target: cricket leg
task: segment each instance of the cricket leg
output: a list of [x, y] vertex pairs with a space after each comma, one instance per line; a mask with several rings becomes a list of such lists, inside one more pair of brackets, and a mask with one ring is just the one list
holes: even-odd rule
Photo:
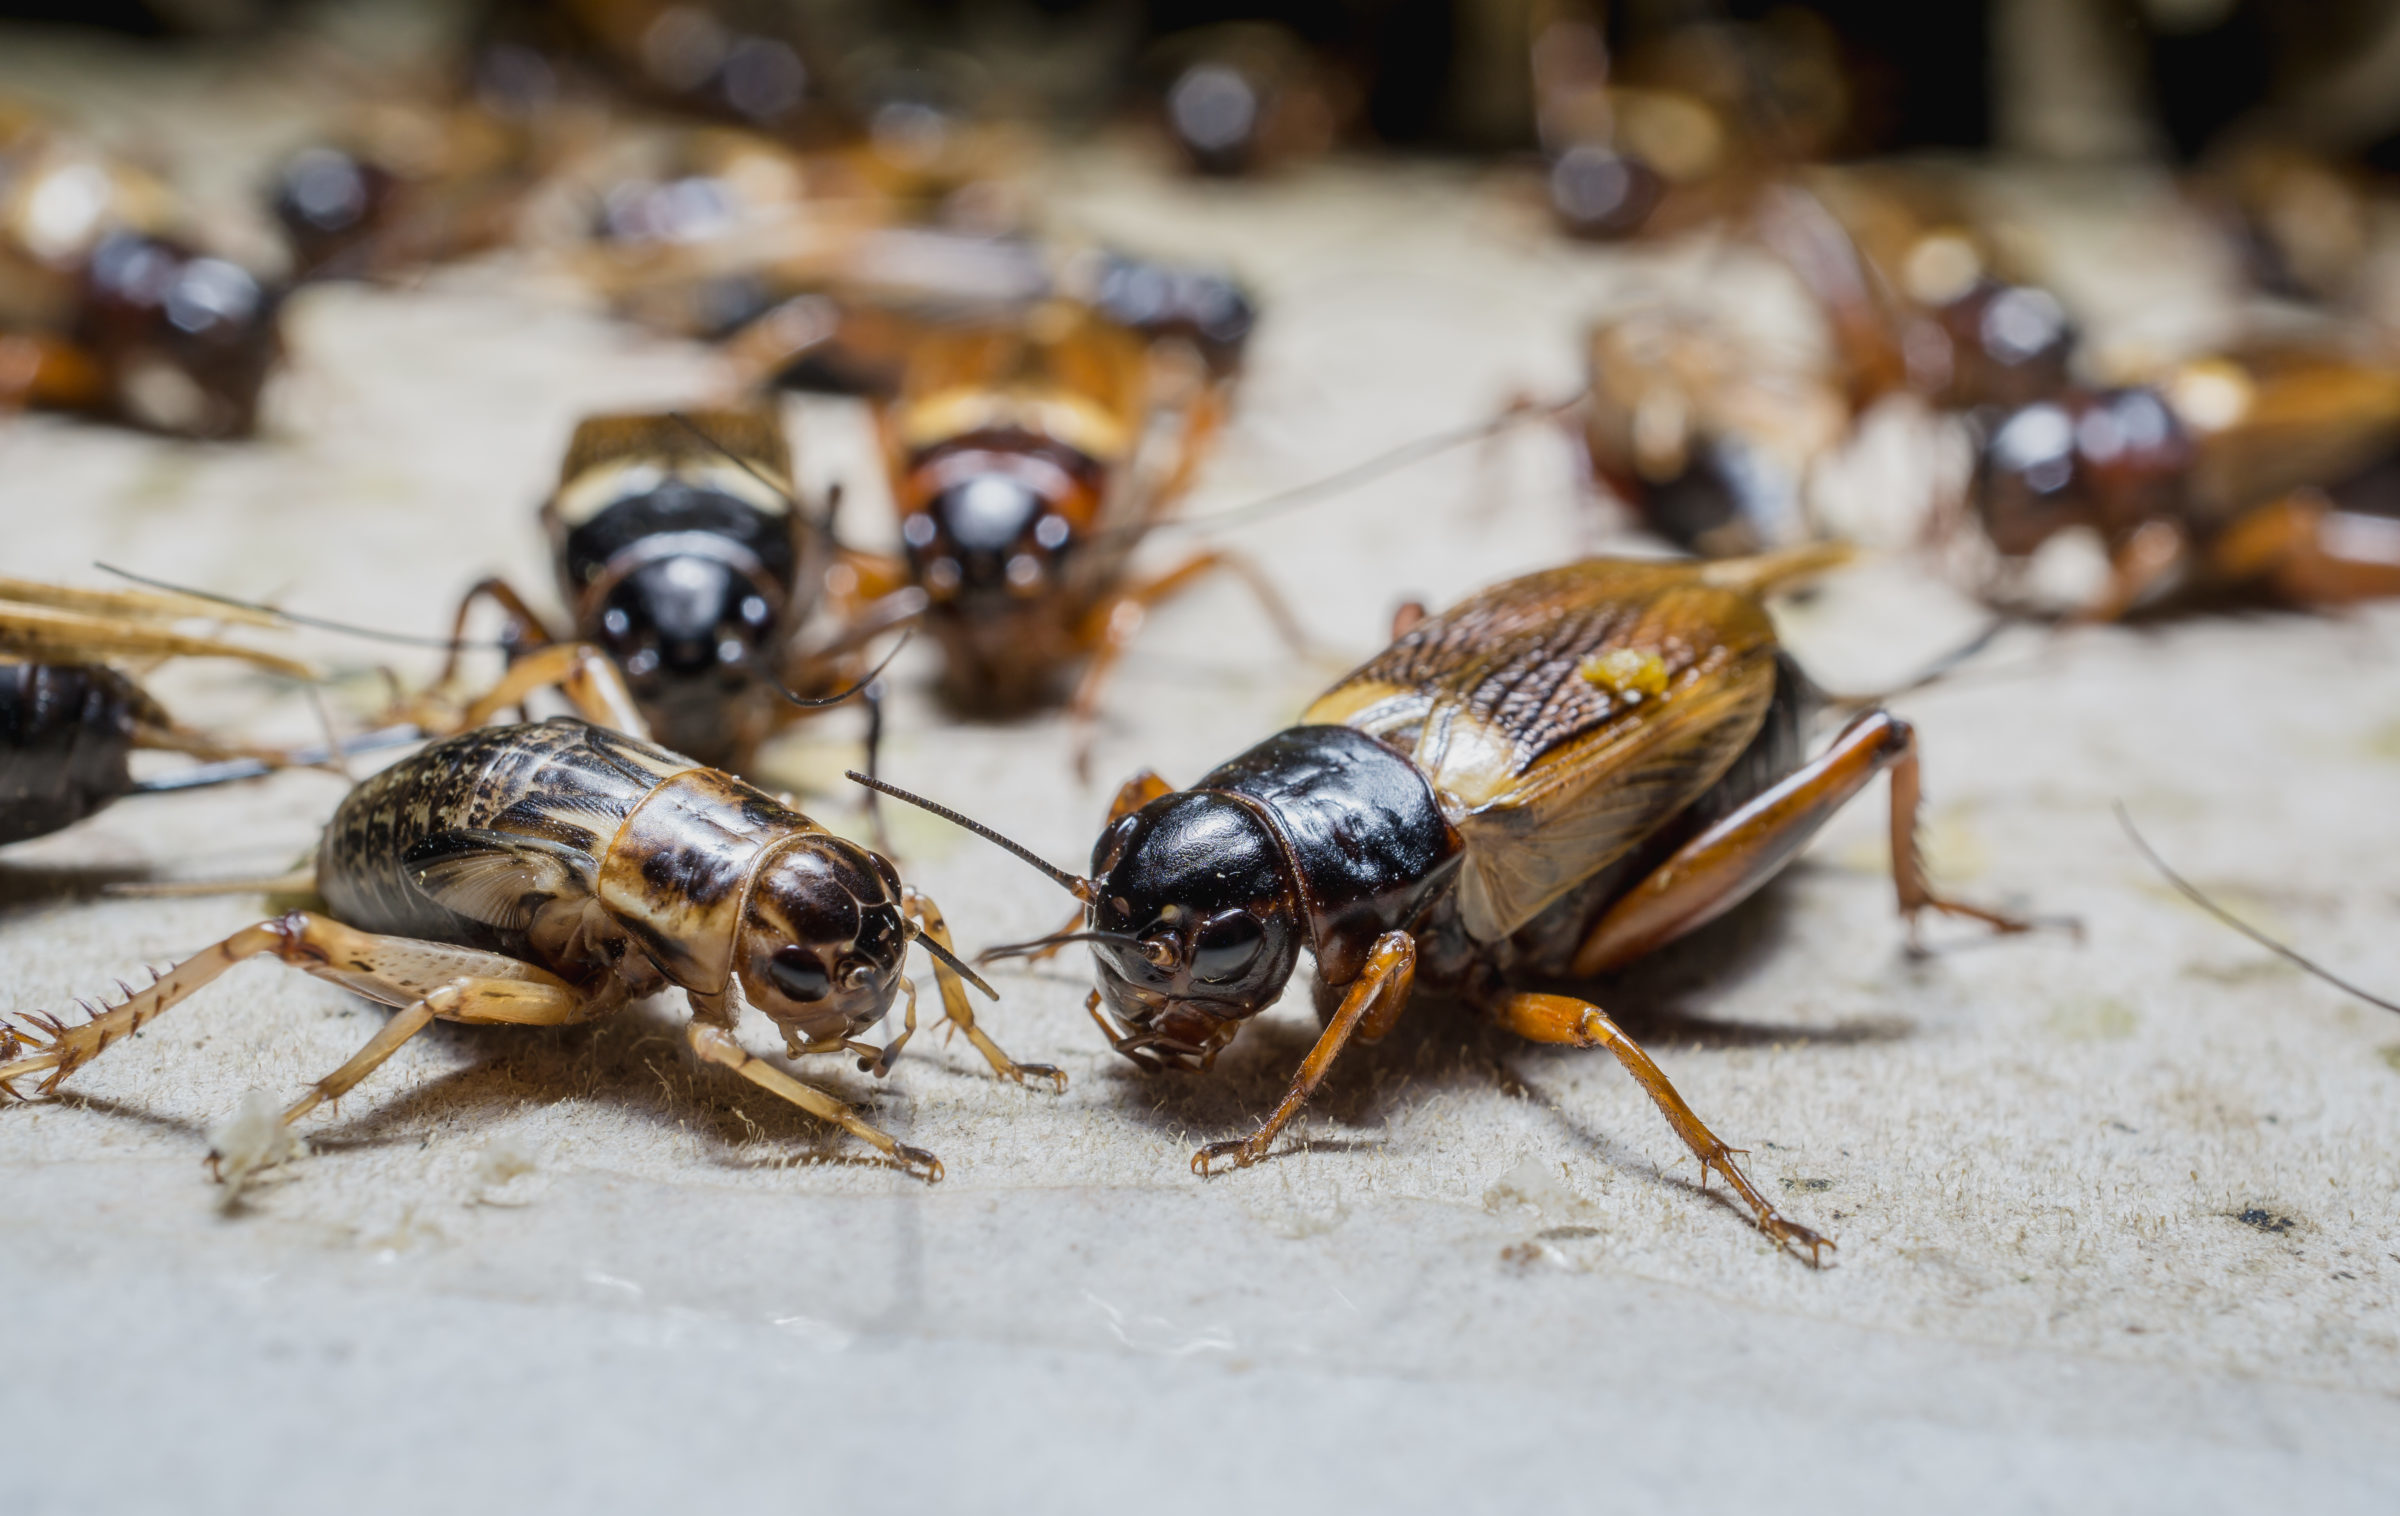
[[1306, 654], [1309, 645], [1306, 635], [1271, 584], [1248, 558], [1222, 550], [1207, 550], [1152, 579], [1111, 596], [1085, 618], [1077, 633], [1077, 641], [1090, 651], [1090, 660], [1074, 696], [1070, 716], [1080, 734], [1075, 754], [1078, 777], [1088, 777], [1092, 727], [1105, 683], [1144, 625], [1149, 611], [1212, 572], [1226, 569], [1239, 575], [1258, 597], [1279, 634], [1296, 653]]
[[2222, 578], [2234, 581], [2266, 581], [2283, 599], [2306, 606], [2400, 596], [2400, 519], [2336, 509], [2311, 491], [2290, 495], [2244, 514], [2210, 549], [2211, 568]]
[[1757, 1226], [1780, 1245], [1807, 1249], [1812, 1266], [1832, 1241], [1781, 1216], [1732, 1161], [1745, 1150], [1731, 1149], [1703, 1124], [1656, 1064], [1597, 1006], [1574, 997], [1520, 992], [1501, 1003], [1498, 1014], [1503, 1024], [1527, 1039], [1550, 1044], [1607, 1048], [1651, 1097], [1674, 1130], [1701, 1161], [1703, 1188], [1710, 1169], [1721, 1175], [1753, 1212]]
[[477, 581], [463, 596], [453, 619], [451, 645], [434, 687], [445, 688], [455, 676], [468, 618], [478, 601], [488, 600], [498, 606], [506, 619], [499, 641], [511, 657], [557, 640], [545, 621], [529, 607], [520, 594], [506, 581], [493, 576]]
[[1773, 877], [1824, 822], [1880, 772], [1891, 771], [1893, 864], [1899, 907], [1914, 934], [1918, 915], [1927, 908], [1980, 920], [2005, 933], [2027, 930], [2029, 923], [1938, 895], [1928, 885], [1917, 843], [1919, 772], [1913, 728], [1886, 712], [1875, 709], [1850, 722], [1825, 753], [1703, 831], [1617, 900], [1593, 927], [1572, 960], [1572, 973], [1584, 978], [1620, 967], [1726, 913]]
[[1416, 955], [1414, 938], [1404, 931], [1392, 931], [1377, 939], [1362, 974], [1348, 987], [1342, 1001], [1294, 1077], [1283, 1099], [1255, 1133], [1243, 1140], [1214, 1143], [1196, 1152], [1191, 1161], [1192, 1172], [1205, 1177], [1216, 1160], [1231, 1159], [1235, 1167], [1248, 1167], [1263, 1157], [1280, 1131], [1301, 1110], [1354, 1032], [1371, 1041], [1386, 1033], [1406, 1003], [1413, 983]]
[[943, 1178], [943, 1166], [931, 1152], [901, 1143], [869, 1122], [844, 1102], [798, 1080], [780, 1068], [755, 1057], [743, 1048], [730, 1029], [698, 1014], [687, 1026], [687, 1039], [700, 1059], [727, 1068], [818, 1118], [840, 1126], [932, 1183]]
[[[436, 1020], [485, 1025], [554, 1026], [584, 1021], [622, 1002], [622, 993], [583, 990], [530, 965], [502, 959], [511, 972], [498, 976], [466, 972], [405, 1002], [359, 1052], [316, 1083], [282, 1113], [282, 1123], [289, 1126], [321, 1104], [341, 1098], [415, 1035]], [[369, 939], [398, 947], [411, 959], [400, 970], [401, 978], [382, 980], [383, 990], [373, 998], [390, 1000], [429, 968], [451, 958], [442, 944], [412, 942], [406, 939]], [[458, 966], [486, 967], [497, 955], [470, 949], [452, 949]]]
[[2138, 527], [2112, 550], [2110, 582], [2095, 601], [2076, 613], [2073, 620], [2089, 622], [2111, 622], [2119, 620], [2149, 596], [2187, 557], [2188, 541], [2182, 531], [2169, 521], [2151, 520]]
[[555, 688], [584, 719], [641, 740], [649, 740], [649, 729], [613, 661], [589, 643], [563, 643], [543, 647], [511, 664], [495, 687], [467, 707], [461, 722], [467, 730], [483, 724], [503, 709], [520, 703], [538, 689]]
[[264, 954], [402, 1010], [362, 1052], [285, 1113], [286, 1123], [352, 1086], [431, 1019], [485, 1020], [570, 1019], [610, 1003], [573, 988], [541, 968], [501, 955], [442, 943], [365, 933], [311, 912], [294, 912], [244, 929], [159, 975], [153, 984], [76, 1026], [65, 1026], [48, 1017], [27, 1017], [43, 1034], [37, 1041], [16, 1027], [0, 1034], [0, 1054], [32, 1046], [34, 1054], [0, 1065], [0, 1089], [15, 1093], [9, 1082], [30, 1073], [50, 1070], [38, 1093], [47, 1094], [109, 1045], [131, 1035], [241, 961]]
[[[938, 957], [934, 960], [934, 971], [947, 1020], [954, 1029], [965, 1034], [999, 1077], [1023, 1083], [1030, 1078], [1047, 1077], [1056, 1091], [1063, 1092], [1068, 1082], [1065, 1072], [1046, 1064], [1019, 1064], [1008, 1056], [977, 1024], [963, 979]], [[903, 914], [922, 934], [955, 954], [943, 915], [929, 897], [911, 888], [903, 891]]]
[[22, 1013], [16, 1024], [0, 1024], [0, 1093], [23, 1098], [12, 1081], [47, 1070], [37, 1094], [51, 1095], [59, 1084], [115, 1042], [130, 1036], [241, 961], [267, 953], [304, 967], [315, 958], [325, 931], [336, 924], [303, 911], [245, 928], [158, 975], [149, 987], [137, 991], [119, 982], [127, 997], [111, 1008], [85, 1004], [88, 1020], [69, 1026], [42, 1012]]

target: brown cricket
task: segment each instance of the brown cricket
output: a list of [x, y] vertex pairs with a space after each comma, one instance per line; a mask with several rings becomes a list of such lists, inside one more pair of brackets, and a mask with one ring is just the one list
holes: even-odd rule
[[[682, 990], [692, 1013], [685, 1034], [694, 1052], [862, 1139], [930, 1181], [943, 1174], [934, 1154], [898, 1141], [847, 1104], [744, 1049], [734, 1030], [744, 1000], [775, 1022], [792, 1057], [847, 1051], [880, 1077], [916, 1031], [916, 988], [901, 970], [911, 941], [931, 955], [945, 1016], [1005, 1079], [1066, 1081], [1050, 1066], [1016, 1063], [976, 1024], [964, 985], [993, 992], [952, 954], [943, 914], [880, 854], [831, 833], [763, 791], [676, 753], [575, 716], [540, 722], [484, 728], [434, 744], [357, 785], [336, 811], [317, 850], [312, 883], [328, 909], [295, 911], [239, 930], [78, 1025], [35, 1014], [0, 1030], [0, 1088], [42, 1072], [41, 1094], [244, 959], [266, 955], [395, 1008], [397, 1012], [355, 1056], [315, 1083], [283, 1112], [285, 1125], [349, 1091], [432, 1021], [533, 1026], [587, 1023], [661, 990]], [[588, 683], [611, 680], [605, 665], [580, 671], [568, 695], [593, 709], [622, 708], [622, 690], [596, 700]], [[903, 1031], [880, 1048], [859, 1039], [906, 996]]]

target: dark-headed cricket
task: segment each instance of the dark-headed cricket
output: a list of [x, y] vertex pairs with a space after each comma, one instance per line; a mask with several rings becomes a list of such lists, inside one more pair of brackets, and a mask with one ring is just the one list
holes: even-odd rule
[[[916, 616], [923, 601], [902, 586], [879, 582], [862, 590], [862, 575], [793, 492], [789, 447], [772, 404], [714, 410], [593, 416], [579, 424], [542, 517], [569, 621], [564, 633], [554, 629], [504, 580], [476, 583], [459, 609], [460, 630], [475, 603], [489, 599], [505, 612], [509, 669], [500, 682], [446, 724], [473, 727], [540, 688], [575, 681], [598, 653], [621, 672], [633, 706], [608, 718], [713, 766], [744, 772], [763, 742], [834, 688], [857, 680], [867, 642]], [[797, 638], [821, 607], [835, 625], [822, 644], [803, 648]]]
[[1099, 977], [1088, 1008], [1114, 1046], [1144, 1068], [1206, 1069], [1248, 1020], [1279, 999], [1303, 949], [1313, 954], [1323, 1032], [1279, 1105], [1252, 1136], [1201, 1148], [1192, 1169], [1260, 1161], [1350, 1040], [1379, 1040], [1420, 983], [1475, 1006], [1535, 1042], [1609, 1049], [1652, 1098], [1704, 1168], [1724, 1177], [1775, 1242], [1816, 1256], [1829, 1240], [1778, 1213], [1650, 1058], [1590, 999], [1526, 988], [1613, 972], [1729, 910], [1772, 877], [1827, 818], [1879, 773], [1890, 772], [1894, 868], [1901, 912], [1949, 911], [2013, 932], [2024, 923], [1940, 896], [1929, 886], [1917, 851], [1918, 757], [1912, 728], [1880, 709], [1856, 717], [1819, 757], [1802, 754], [1814, 689], [1779, 646], [1761, 597], [1840, 557], [1816, 550], [1705, 564], [1596, 559], [1506, 582], [1415, 624], [1282, 731], [1182, 789], [1144, 772], [1121, 789], [1083, 879], [1008, 845], [1083, 901], [1081, 929], [996, 954], [1090, 940]]
[[[578, 717], [484, 728], [435, 744], [357, 785], [334, 814], [317, 851], [313, 884], [327, 911], [296, 911], [240, 930], [78, 1025], [35, 1014], [0, 1032], [0, 1091], [45, 1070], [44, 1092], [247, 957], [270, 955], [398, 1011], [356, 1055], [313, 1085], [283, 1112], [286, 1125], [348, 1091], [433, 1020], [530, 1026], [586, 1023], [663, 989], [683, 990], [692, 1015], [685, 1034], [694, 1053], [845, 1129], [931, 1181], [943, 1172], [934, 1154], [899, 1142], [848, 1105], [744, 1049], [734, 1030], [743, 1000], [775, 1022], [791, 1055], [847, 1052], [880, 1077], [915, 1032], [917, 995], [902, 966], [912, 941], [931, 955], [944, 1011], [1002, 1078], [1065, 1080], [1054, 1068], [1012, 1061], [975, 1022], [964, 985], [992, 991], [952, 955], [943, 915], [878, 853], [832, 834], [758, 789], [671, 751]], [[907, 1008], [902, 1032], [880, 1048], [859, 1040], [901, 996]]]
[[263, 386], [282, 352], [279, 322], [283, 291], [242, 266], [194, 245], [186, 235], [190, 217], [165, 183], [76, 135], [12, 108], [0, 108], [0, 179], [8, 188], [0, 211], [0, 413], [23, 406], [101, 413], [159, 432], [206, 438], [245, 437], [255, 429]]
[[1221, 421], [1225, 386], [1185, 344], [1147, 338], [1091, 307], [1060, 300], [1004, 322], [963, 324], [931, 334], [916, 347], [897, 398], [882, 412], [884, 439], [905, 550], [905, 574], [926, 596], [926, 627], [943, 648], [947, 694], [970, 709], [1014, 711], [1051, 699], [1079, 663], [1071, 710], [1087, 732], [1109, 673], [1136, 636], [1149, 610], [1213, 571], [1232, 571], [1250, 587], [1287, 643], [1302, 648], [1305, 638], [1257, 567], [1229, 549], [1203, 549], [1150, 578], [1135, 577], [1130, 560], [1145, 537], [1171, 517]]

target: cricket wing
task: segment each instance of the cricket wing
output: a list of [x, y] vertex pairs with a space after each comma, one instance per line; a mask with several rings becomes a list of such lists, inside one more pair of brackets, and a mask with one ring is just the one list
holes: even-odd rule
[[1594, 560], [1505, 583], [1425, 621], [1318, 701], [1303, 719], [1356, 727], [1410, 752], [1468, 845], [1457, 898], [1467, 932], [1485, 941], [1505, 937], [1676, 815], [1715, 783], [1758, 730], [1773, 693], [1775, 636], [1757, 599], [1711, 581], [1703, 566]]

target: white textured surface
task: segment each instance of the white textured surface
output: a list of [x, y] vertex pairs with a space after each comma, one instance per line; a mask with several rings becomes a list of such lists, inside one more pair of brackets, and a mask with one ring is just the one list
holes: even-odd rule
[[[896, 1177], [796, 1114], [690, 1066], [665, 1003], [569, 1032], [435, 1029], [309, 1131], [317, 1153], [224, 1214], [199, 1165], [207, 1135], [254, 1087], [287, 1094], [356, 1050], [383, 1013], [283, 969], [246, 966], [78, 1077], [69, 1101], [0, 1112], [0, 1291], [11, 1357], [0, 1389], [13, 1509], [652, 1507], [747, 1496], [829, 1510], [1558, 1507], [2394, 1510], [2400, 1488], [2400, 1022], [2284, 969], [2175, 901], [2130, 851], [2108, 814], [2121, 797], [2188, 874], [2372, 985], [2400, 986], [2391, 796], [2400, 758], [2400, 613], [2275, 616], [2009, 641], [1957, 684], [1905, 702], [1925, 739], [1934, 867], [1963, 893], [2083, 918], [2085, 944], [2056, 934], [1905, 959], [1882, 865], [1880, 787], [1833, 825], [1782, 887], [1604, 995], [1771, 1192], [1843, 1245], [1821, 1274], [1778, 1256], [1712, 1193], [1639, 1094], [1603, 1056], [1532, 1049], [1431, 1006], [1341, 1065], [1283, 1158], [1203, 1185], [1184, 1169], [1191, 1146], [1255, 1121], [1313, 1032], [1300, 995], [1243, 1038], [1212, 1080], [1145, 1079], [1098, 1043], [1070, 974], [1008, 976], [989, 1024], [1012, 1051], [1071, 1071], [1063, 1099], [995, 1086], [964, 1047], [923, 1046], [879, 1092], [837, 1060], [809, 1069], [948, 1163], [937, 1189]], [[431, 628], [481, 571], [545, 588], [532, 510], [579, 411], [685, 398], [711, 374], [705, 355], [639, 338], [491, 266], [402, 295], [329, 288], [304, 297], [273, 436], [250, 448], [193, 449], [43, 418], [0, 429], [8, 572], [80, 579], [95, 555], [377, 624]], [[1096, 158], [1069, 176], [1083, 223], [1156, 249], [1237, 257], [1269, 310], [1242, 413], [1193, 508], [1220, 508], [1571, 379], [1578, 319], [1632, 277], [1630, 260], [1558, 248], [1506, 193], [1450, 170], [1330, 170], [1258, 189], [1151, 186]], [[1233, 539], [1263, 557], [1334, 657], [1294, 667], [1228, 583], [1161, 612], [1111, 699], [1099, 774], [1150, 764], [1184, 781], [1285, 720], [1414, 593], [1439, 601], [1601, 541], [1555, 438], [1528, 433]], [[0, 1007], [54, 1006], [242, 925], [253, 902], [97, 900], [99, 877], [272, 871], [305, 846], [339, 785], [299, 774], [247, 791], [126, 803], [79, 830], [0, 855]], [[886, 768], [1070, 862], [1086, 851], [1108, 789], [1074, 785], [1059, 724], [956, 728], [920, 692], [928, 649], [910, 650]], [[1974, 610], [1906, 563], [1839, 578], [1785, 621], [1825, 683], [1871, 687], [1958, 640]], [[1060, 915], [1054, 892], [998, 853], [902, 817], [905, 863], [973, 944], [1034, 934]], [[871, 494], [856, 409], [795, 401], [805, 471]], [[834, 714], [778, 755], [785, 778], [820, 785], [848, 756], [855, 717]], [[241, 679], [194, 670], [160, 682], [193, 715], [240, 720], [265, 700]], [[1651, 265], [1711, 296], [1751, 278], [1742, 260]]]

